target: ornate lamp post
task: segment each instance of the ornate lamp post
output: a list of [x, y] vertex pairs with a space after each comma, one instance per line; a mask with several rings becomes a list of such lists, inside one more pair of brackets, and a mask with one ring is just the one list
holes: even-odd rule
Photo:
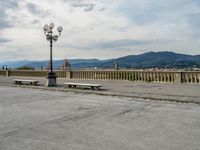
[[62, 26], [59, 26], [57, 29], [57, 30], [59, 34], [60, 35], [53, 35], [53, 31], [52, 30], [54, 27], [54, 23], [52, 23], [49, 25], [45, 24], [43, 28], [45, 36], [46, 36], [47, 41], [51, 42], [50, 43], [50, 66], [47, 78], [47, 81], [46, 86], [50, 87], [55, 86], [56, 86], [56, 79], [57, 77], [53, 71], [52, 53], [52, 50], [53, 42], [56, 42], [57, 41], [59, 36], [60, 36], [63, 29]]

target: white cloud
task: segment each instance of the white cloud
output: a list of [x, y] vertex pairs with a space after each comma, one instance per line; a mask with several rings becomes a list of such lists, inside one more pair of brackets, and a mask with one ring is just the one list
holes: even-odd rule
[[[8, 0], [6, 4], [2, 5], [2, 9], [5, 14], [3, 17], [7, 22], [0, 23], [0, 33], [1, 37], [5, 42], [1, 43], [0, 48], [0, 61], [7, 60], [8, 56], [13, 55], [12, 59], [48, 59], [49, 51], [49, 47], [42, 30], [43, 25], [47, 23], [54, 22], [56, 26], [62, 25], [64, 30], [57, 43], [54, 44], [54, 58], [58, 59], [69, 58], [100, 58], [102, 59], [115, 57], [123, 55], [136, 54], [152, 50], [156, 51], [163, 50], [171, 50], [177, 52], [193, 54], [199, 54], [198, 49], [200, 43], [198, 30], [200, 23], [200, 16], [200, 3], [195, 0], [170, 0], [166, 1], [162, 0], [104, 0], [59, 0], [55, 1], [43, 0], [19, 0], [14, 2]], [[134, 41], [140, 41], [144, 44], [134, 44]], [[109, 48], [105, 48], [108, 44], [112, 43]], [[6, 51], [10, 53], [5, 55]], [[120, 43], [115, 42], [124, 41]]]

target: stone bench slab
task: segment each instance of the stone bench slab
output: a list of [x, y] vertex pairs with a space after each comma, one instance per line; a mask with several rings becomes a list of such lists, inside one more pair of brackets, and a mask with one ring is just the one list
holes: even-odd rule
[[94, 90], [94, 88], [98, 89], [103, 86], [100, 84], [96, 84], [82, 83], [66, 83], [64, 84], [69, 86], [67, 87], [71, 87], [69, 88], [74, 87], [80, 86], [89, 87]]
[[19, 79], [13, 79], [14, 83], [17, 84], [27, 83], [31, 85], [38, 85], [36, 84], [40, 82], [37, 80], [33, 80]]

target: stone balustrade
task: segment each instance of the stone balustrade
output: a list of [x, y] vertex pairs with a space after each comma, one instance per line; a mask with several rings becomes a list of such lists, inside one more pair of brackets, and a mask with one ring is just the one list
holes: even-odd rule
[[6, 71], [2, 70], [0, 70], [0, 76], [6, 76]]
[[127, 71], [123, 70], [125, 71], [72, 71], [71, 74], [71, 78], [76, 79], [82, 79], [101, 80], [125, 80], [143, 82], [168, 82], [172, 83], [176, 82], [177, 79], [175, 78], [179, 78], [175, 75], [180, 74], [180, 72], [162, 72], [144, 71]]
[[[0, 76], [15, 76], [30, 77], [46, 77], [48, 73], [48, 71], [44, 71], [32, 70], [1, 70], [0, 72]], [[55, 72], [59, 79], [60, 78], [67, 78], [67, 74], [69, 74], [69, 72], [63, 71], [55, 71]]]
[[194, 72], [182, 72], [182, 83], [200, 83], [200, 72], [196, 72], [198, 71]]
[[[128, 70], [121, 70], [117, 71], [113, 70], [74, 70], [72, 71], [55, 71], [58, 78], [79, 79], [100, 80], [125, 80], [139, 82], [148, 82], [169, 83], [189, 83], [193, 84], [196, 83], [200, 83], [200, 72], [196, 71], [167, 71], [148, 71]], [[46, 77], [48, 72], [48, 71], [28, 70], [10, 70], [8, 71], [4, 70], [0, 70], [0, 76], [16, 76], [37, 77]]]

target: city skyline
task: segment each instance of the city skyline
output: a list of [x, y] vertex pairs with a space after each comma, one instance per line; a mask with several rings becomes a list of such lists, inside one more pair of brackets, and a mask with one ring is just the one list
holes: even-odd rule
[[[0, 21], [0, 61], [17, 60], [45, 60], [49, 58], [49, 44], [46, 40], [43, 31], [43, 25], [54, 22], [56, 27], [61, 25], [64, 29], [61, 37], [58, 42], [54, 43], [53, 52], [54, 59], [62, 59], [66, 57], [69, 59], [76, 58], [92, 58], [105, 59], [118, 57], [122, 56], [139, 54], [150, 51], [171, 51], [179, 53], [190, 54], [195, 55], [200, 54], [199, 50], [200, 40], [199, 33], [200, 17], [200, 2], [196, 0], [171, 0], [167, 1], [161, 0], [107, 0], [103, 1], [97, 0], [59, 0], [50, 2], [47, 0], [42, 1], [36, 0], [10, 0], [6, 1], [0, 0]], [[56, 29], [54, 29], [56, 34]]]

